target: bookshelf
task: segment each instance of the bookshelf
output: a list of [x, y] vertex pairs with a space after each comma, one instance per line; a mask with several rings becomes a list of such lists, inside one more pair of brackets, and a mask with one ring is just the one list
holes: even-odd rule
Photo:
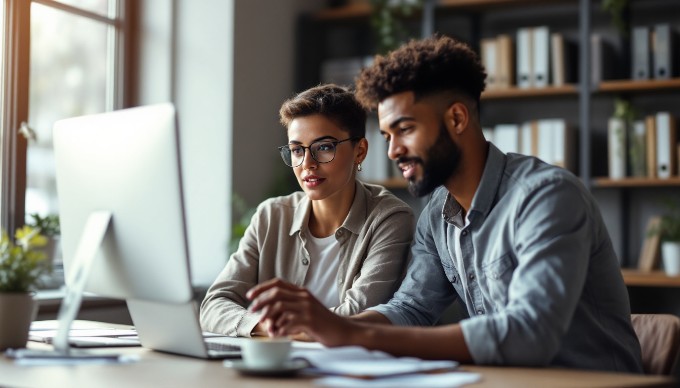
[[[517, 87], [488, 89], [483, 94], [482, 122], [497, 124], [505, 121], [519, 123], [529, 120], [561, 117], [578, 132], [578, 147], [574, 156], [578, 159], [578, 174], [600, 203], [607, 224], [612, 226], [611, 234], [623, 267], [636, 267], [647, 218], [660, 212], [657, 202], [667, 196], [680, 198], [680, 175], [669, 179], [639, 178], [609, 179], [607, 175], [607, 120], [614, 112], [614, 98], [621, 96], [627, 99], [645, 115], [669, 110], [680, 121], [680, 106], [675, 102], [680, 95], [680, 75], [667, 79], [630, 80], [628, 76], [630, 72], [630, 38], [620, 34], [610, 22], [610, 16], [600, 9], [603, 0], [557, 0], [548, 2], [539, 0], [426, 0], [425, 9], [407, 22], [414, 37], [422, 34], [420, 26], [429, 26], [432, 30], [467, 41], [479, 52], [481, 39], [507, 33], [514, 36], [519, 27], [546, 25], [578, 44], [580, 60], [577, 65], [581, 74], [590, 73], [591, 53], [589, 49], [591, 33], [600, 33], [613, 44], [617, 56], [611, 65], [622, 69], [601, 82], [591, 83], [588, 77], [580, 77], [578, 82], [555, 87], [521, 89]], [[318, 67], [324, 59], [346, 56], [365, 56], [374, 54], [371, 50], [375, 46], [370, 37], [371, 4], [351, 1], [347, 6], [328, 9], [309, 15], [306, 27], [319, 28], [320, 34], [314, 34], [313, 41], [323, 54], [311, 60], [305, 59], [307, 79], [297, 83], [300, 90], [318, 83]], [[630, 0], [624, 15], [629, 27], [670, 23], [680, 32], [680, 2], [673, 0]], [[398, 192], [408, 186], [399, 176], [378, 182]], [[354, 40], [355, 47], [335, 49], [342, 33]], [[355, 36], [347, 32], [353, 29], [359, 31]]]
[[638, 287], [667, 287], [680, 288], [680, 276], [668, 276], [662, 271], [657, 271], [645, 272], [629, 269], [623, 269], [622, 274], [626, 285]]

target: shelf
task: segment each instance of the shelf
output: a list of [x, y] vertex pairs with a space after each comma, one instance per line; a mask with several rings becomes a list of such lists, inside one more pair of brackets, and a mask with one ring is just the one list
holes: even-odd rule
[[321, 21], [323, 21], [364, 18], [369, 17], [372, 11], [372, 6], [367, 2], [358, 3], [354, 2], [344, 6], [324, 9], [314, 14], [314, 19]]
[[[545, 0], [438, 0], [437, 7], [445, 9], [482, 9], [505, 6], [516, 6], [534, 4], [546, 4]], [[562, 0], [562, 2], [576, 2], [573, 0]], [[558, 2], [553, 0], [553, 3]]]
[[643, 272], [635, 269], [622, 269], [622, 273], [626, 286], [655, 287], [680, 287], [680, 276], [668, 276], [662, 271]]
[[[507, 6], [515, 6], [531, 4], [544, 4], [546, 0], [438, 0], [436, 7], [443, 10], [476, 10]], [[371, 16], [373, 8], [369, 2], [352, 2], [344, 6], [324, 9], [313, 14], [313, 19], [320, 21], [337, 21], [364, 18]], [[575, 4], [575, 0], [559, 0], [559, 2], [567, 3], [571, 2]]]
[[673, 177], [668, 179], [648, 178], [635, 178], [631, 177], [629, 178], [618, 179], [602, 178], [595, 178], [592, 182], [592, 186], [598, 188], [620, 188], [629, 187], [633, 188], [637, 187], [641, 188], [650, 187], [680, 187], [680, 177]]
[[575, 85], [566, 85], [558, 87], [552, 86], [542, 88], [537, 88], [521, 89], [516, 87], [497, 89], [492, 89], [482, 92], [481, 99], [485, 100], [500, 99], [526, 98], [533, 97], [560, 96], [568, 96], [570, 95], [577, 96], [578, 90]]
[[660, 80], [618, 80], [601, 82], [597, 91], [601, 93], [630, 92], [656, 91], [663, 89], [680, 89], [680, 78], [672, 78], [674, 79]]

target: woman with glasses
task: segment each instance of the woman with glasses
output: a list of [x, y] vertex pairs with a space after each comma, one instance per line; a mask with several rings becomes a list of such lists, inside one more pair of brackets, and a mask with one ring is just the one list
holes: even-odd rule
[[382, 187], [361, 182], [356, 179], [369, 148], [365, 135], [366, 113], [349, 90], [335, 85], [321, 85], [303, 92], [284, 102], [280, 110], [281, 123], [287, 128], [288, 144], [278, 148], [283, 162], [292, 169], [302, 190], [287, 196], [268, 199], [259, 205], [236, 251], [209, 290], [201, 306], [201, 323], [204, 330], [234, 336], [266, 335], [266, 328], [258, 323], [259, 315], [248, 311], [247, 291], [261, 282], [275, 278], [304, 288], [303, 292], [320, 300], [330, 310], [342, 315], [353, 315], [369, 307], [386, 302], [400, 284], [409, 255], [409, 249], [414, 230], [413, 214], [411, 208]]

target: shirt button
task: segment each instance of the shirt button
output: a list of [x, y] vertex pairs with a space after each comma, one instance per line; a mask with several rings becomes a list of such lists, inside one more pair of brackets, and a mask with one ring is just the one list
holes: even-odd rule
[[452, 282], [455, 283], [456, 283], [457, 279], [456, 275], [455, 277], [454, 275], [453, 278]]
[[479, 315], [483, 315], [484, 313], [484, 311], [480, 309], [475, 312]]
[[302, 264], [306, 266], [307, 265], [309, 264], [309, 260], [306, 258], [305, 257], [302, 261]]
[[470, 274], [469, 277], [470, 280], [474, 280], [475, 279], [475, 275], [474, 274]]
[[342, 280], [341, 278], [339, 281], [339, 284], [343, 284], [344, 282], [343, 278]]
[[467, 230], [463, 230], [461, 234], [464, 236], [466, 236], [468, 234]]
[[338, 230], [336, 233], [337, 238], [338, 237], [341, 237], [343, 235], [343, 231], [342, 230]]

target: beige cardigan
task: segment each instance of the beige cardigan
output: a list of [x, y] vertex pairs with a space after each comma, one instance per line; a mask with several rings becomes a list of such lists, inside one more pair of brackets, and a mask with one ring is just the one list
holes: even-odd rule
[[[302, 191], [286, 196], [269, 199], [260, 204], [235, 252], [208, 291], [201, 305], [200, 316], [203, 330], [234, 336], [249, 336], [258, 321], [259, 315], [246, 311], [249, 302], [245, 295], [248, 290], [259, 283], [274, 278], [279, 278], [303, 287], [307, 284], [306, 276], [311, 258], [305, 246], [306, 238], [309, 234], [308, 221], [312, 203]], [[357, 181], [354, 201], [346, 219], [335, 235], [340, 244], [340, 264], [336, 279], [339, 292], [339, 305], [330, 309], [340, 315], [353, 315], [365, 309], [388, 301], [402, 280], [408, 259], [410, 246], [414, 231], [414, 216], [410, 207], [381, 186], [371, 185]]]

